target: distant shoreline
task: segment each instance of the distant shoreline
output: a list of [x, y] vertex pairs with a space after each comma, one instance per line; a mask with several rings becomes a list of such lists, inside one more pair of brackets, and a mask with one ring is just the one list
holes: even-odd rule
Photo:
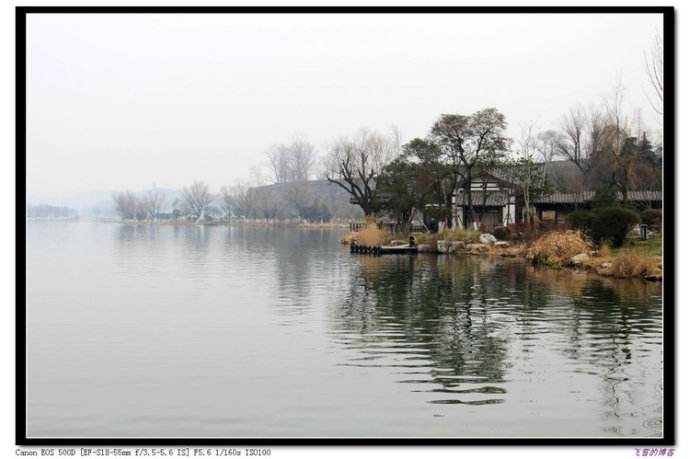
[[349, 223], [345, 222], [312, 223], [289, 220], [238, 220], [240, 219], [196, 222], [197, 221], [179, 219], [153, 220], [124, 220], [116, 218], [88, 218], [82, 220], [103, 223], [115, 223], [131, 225], [155, 225], [178, 226], [237, 226], [274, 227], [294, 227], [318, 229], [345, 229], [349, 228]]

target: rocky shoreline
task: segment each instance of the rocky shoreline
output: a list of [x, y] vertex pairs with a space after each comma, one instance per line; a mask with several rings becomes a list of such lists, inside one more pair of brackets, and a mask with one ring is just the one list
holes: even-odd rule
[[562, 250], [566, 244], [559, 245], [557, 240], [553, 248], [554, 255], [542, 256], [536, 249], [541, 240], [536, 241], [531, 244], [524, 243], [512, 244], [507, 241], [499, 241], [492, 235], [488, 233], [482, 234], [479, 242], [469, 241], [438, 240], [435, 244], [426, 244], [422, 243], [417, 245], [419, 253], [429, 253], [449, 255], [492, 256], [515, 258], [523, 258], [526, 262], [536, 265], [559, 269], [564, 268], [587, 271], [603, 276], [621, 278], [639, 277], [649, 281], [663, 281], [663, 269], [661, 257], [652, 257], [644, 262], [652, 266], [645, 266], [643, 271], [637, 272], [633, 269], [627, 271], [619, 266], [622, 262], [619, 257], [603, 254], [586, 243], [577, 232], [566, 232], [560, 239], [579, 239], [579, 245], [574, 255], [566, 250]]

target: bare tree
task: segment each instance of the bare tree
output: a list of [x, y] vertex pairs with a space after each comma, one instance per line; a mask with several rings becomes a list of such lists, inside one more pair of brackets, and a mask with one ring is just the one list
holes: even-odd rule
[[604, 139], [605, 119], [600, 110], [593, 108], [588, 111], [579, 106], [573, 108], [562, 119], [562, 135], [558, 137], [557, 149], [559, 154], [575, 165], [580, 174], [579, 191], [584, 196], [588, 175], [596, 163], [592, 160], [601, 150]]
[[[456, 114], [443, 114], [432, 127], [431, 133], [433, 140], [440, 145], [448, 163], [453, 167], [457, 176], [461, 177], [465, 207], [464, 224], [469, 225], [475, 221], [472, 199], [471, 185], [476, 169], [491, 165], [506, 152], [510, 141], [503, 135], [507, 125], [504, 115], [494, 108], [487, 108], [476, 112], [469, 116]], [[452, 214], [447, 222], [450, 227], [454, 224]]]
[[663, 37], [658, 31], [654, 37], [654, 41], [650, 49], [649, 54], [645, 53], [645, 61], [648, 78], [653, 91], [653, 95], [649, 99], [650, 104], [655, 112], [659, 115], [663, 117], [663, 99], [664, 71], [663, 48]]
[[255, 164], [249, 168], [249, 176], [250, 174], [249, 184], [250, 186], [257, 187], [267, 185], [270, 181], [270, 177], [265, 174], [264, 168], [259, 165]]
[[562, 138], [562, 134], [554, 130], [548, 130], [539, 132], [536, 136], [536, 151], [540, 160], [546, 163], [552, 162], [558, 153], [558, 144]]
[[252, 212], [252, 204], [248, 191], [249, 187], [245, 183], [239, 182], [234, 185], [221, 188], [221, 194], [223, 202], [222, 206], [225, 213], [226, 218], [233, 217], [249, 217]]
[[326, 159], [327, 180], [339, 186], [349, 193], [354, 201], [363, 211], [367, 215], [375, 214], [380, 208], [381, 203], [376, 188], [376, 181], [386, 164], [398, 154], [399, 150], [396, 137], [388, 136], [362, 128], [357, 134], [349, 138], [342, 138], [335, 142]]
[[523, 216], [525, 221], [531, 224], [533, 223], [533, 214], [532, 210], [531, 199], [536, 190], [534, 185], [537, 179], [538, 172], [535, 161], [539, 146], [538, 139], [534, 132], [534, 127], [531, 123], [529, 126], [522, 128], [521, 136], [518, 142], [518, 160], [516, 165], [519, 172], [517, 175], [519, 189], [523, 202]]
[[310, 179], [315, 162], [316, 155], [314, 146], [305, 140], [297, 138], [288, 144], [281, 144], [273, 147], [267, 151], [268, 163], [275, 183], [282, 183], [302, 181], [306, 181]]
[[536, 143], [537, 141], [536, 148], [539, 158], [543, 165], [541, 169], [542, 175], [542, 187], [546, 187], [548, 182], [548, 171], [554, 158], [558, 155], [558, 145], [562, 140], [562, 134], [554, 130], [546, 130], [537, 134]]
[[224, 215], [226, 219], [233, 217], [235, 213], [234, 197], [232, 187], [226, 186], [221, 188], [222, 208]]
[[141, 199], [140, 199], [131, 191], [127, 190], [127, 191], [113, 194], [113, 199], [115, 202], [116, 211], [123, 220], [132, 220], [134, 219], [141, 220], [146, 217], [146, 213]]
[[149, 219], [156, 219], [158, 218], [165, 201], [165, 196], [161, 190], [157, 189], [153, 189], [146, 192], [142, 200], [142, 204], [144, 208]]
[[277, 145], [272, 147], [266, 152], [269, 168], [273, 177], [274, 183], [285, 183], [289, 181], [289, 174], [290, 176], [289, 168], [290, 168], [288, 156], [284, 145]]
[[197, 218], [201, 217], [212, 201], [213, 199], [207, 184], [201, 181], [196, 181], [189, 187], [183, 188], [181, 192], [181, 199], [186, 208], [193, 216]]
[[300, 181], [307, 181], [310, 179], [315, 162], [316, 155], [314, 146], [308, 142], [302, 139], [296, 139], [288, 146], [290, 169], [290, 177], [291, 181], [299, 182]]
[[606, 102], [606, 124], [604, 132], [605, 151], [609, 156], [612, 163], [611, 179], [622, 195], [623, 205], [627, 204], [629, 190], [633, 176], [635, 156], [629, 144], [631, 136], [630, 131], [630, 120], [623, 114], [624, 88], [622, 83], [618, 82], [611, 97]]
[[262, 218], [268, 220], [276, 219], [281, 216], [285, 206], [281, 198], [276, 194], [274, 190], [269, 187], [255, 187], [247, 190], [247, 199], [251, 204], [251, 215], [255, 218]]

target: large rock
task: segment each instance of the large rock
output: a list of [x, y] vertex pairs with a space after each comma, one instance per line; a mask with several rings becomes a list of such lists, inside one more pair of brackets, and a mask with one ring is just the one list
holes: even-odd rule
[[494, 243], [494, 246], [500, 248], [506, 248], [510, 246], [509, 242], [505, 241], [498, 241]]
[[450, 252], [451, 245], [451, 241], [442, 240], [438, 240], [437, 243], [437, 252], [440, 253], [446, 254]]
[[496, 237], [489, 233], [484, 233], [479, 236], [479, 241], [483, 244], [495, 244], [497, 241]]
[[574, 256], [570, 258], [569, 263], [574, 266], [582, 264], [585, 261], [589, 260], [590, 256], [586, 253], [581, 253], [579, 254]]

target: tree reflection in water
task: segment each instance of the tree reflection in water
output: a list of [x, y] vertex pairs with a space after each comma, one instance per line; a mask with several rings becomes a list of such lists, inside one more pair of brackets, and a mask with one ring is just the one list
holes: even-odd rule
[[[454, 394], [452, 398], [430, 401], [434, 403], [500, 403], [506, 399], [510, 379], [522, 377], [509, 372], [518, 357], [510, 349], [519, 349], [520, 358], [527, 359], [537, 350], [553, 350], [573, 364], [563, 370], [597, 376], [601, 382], [602, 398], [609, 417], [627, 416], [623, 411], [635, 407], [633, 376], [626, 373], [626, 366], [635, 359], [651, 358], [661, 379], [661, 362], [652, 360], [657, 356], [661, 338], [661, 286], [647, 282], [602, 278], [579, 272], [535, 269], [517, 261], [492, 258], [430, 256], [359, 257], [359, 269], [353, 270], [349, 292], [333, 311], [336, 340], [356, 354], [342, 365], [370, 366], [400, 368], [408, 377], [398, 382], [411, 384], [414, 390], [427, 386], [424, 391]], [[659, 422], [661, 402], [654, 404], [651, 422]], [[485, 394], [484, 398], [464, 400], [462, 394]]]

